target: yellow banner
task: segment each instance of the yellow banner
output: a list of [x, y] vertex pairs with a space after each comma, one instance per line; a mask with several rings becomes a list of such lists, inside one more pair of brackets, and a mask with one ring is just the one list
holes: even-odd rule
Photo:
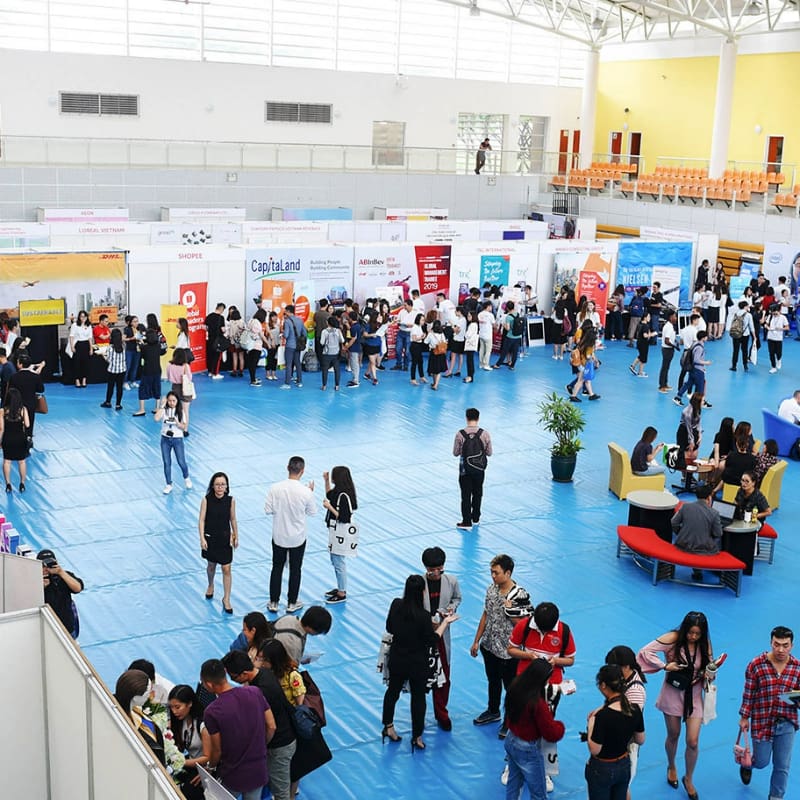
[[37, 282], [87, 280], [124, 278], [125, 262], [125, 253], [121, 252], [21, 254], [0, 255], [0, 272], [4, 281], [19, 282], [22, 286], [33, 281]]
[[100, 316], [104, 314], [108, 316], [109, 320], [109, 324], [114, 325], [118, 320], [118, 308], [115, 306], [93, 306], [89, 314], [90, 321], [93, 325], [99, 323]]
[[61, 298], [55, 299], [29, 300], [19, 302], [19, 319], [22, 327], [31, 326], [60, 325], [65, 322], [65, 301]]
[[183, 305], [177, 304], [161, 304], [160, 321], [162, 332], [166, 340], [168, 347], [167, 353], [161, 358], [162, 374], [166, 375], [166, 366], [172, 358], [179, 331], [177, 327], [177, 319], [186, 317], [186, 309]]

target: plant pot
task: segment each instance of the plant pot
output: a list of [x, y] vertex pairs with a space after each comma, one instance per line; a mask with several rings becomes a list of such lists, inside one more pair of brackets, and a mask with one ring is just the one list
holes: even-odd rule
[[571, 482], [575, 468], [577, 459], [577, 455], [565, 456], [561, 456], [551, 455], [551, 467], [552, 479], [557, 482]]

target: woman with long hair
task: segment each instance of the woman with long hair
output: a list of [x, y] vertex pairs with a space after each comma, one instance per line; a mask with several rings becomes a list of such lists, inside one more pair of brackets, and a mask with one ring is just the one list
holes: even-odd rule
[[131, 416], [138, 417], [145, 416], [145, 402], [149, 399], [154, 399], [158, 408], [161, 396], [161, 350], [159, 334], [155, 328], [146, 328], [141, 346], [142, 373], [138, 389], [139, 409]]
[[613, 291], [608, 302], [607, 308], [606, 333], [607, 340], [624, 340], [624, 331], [622, 315], [625, 301], [625, 288], [623, 284], [618, 284]]
[[411, 695], [412, 735], [411, 748], [425, 750], [425, 744], [422, 739], [426, 706], [425, 694], [430, 652], [450, 624], [458, 619], [457, 615], [451, 614], [443, 618], [436, 628], [432, 627], [430, 614], [424, 607], [425, 578], [420, 575], [410, 575], [406, 581], [403, 597], [393, 599], [386, 619], [386, 630], [393, 638], [389, 656], [389, 680], [383, 703], [382, 724], [382, 742], [387, 738], [394, 743], [402, 740], [394, 728], [394, 713], [396, 704], [404, 684], [408, 681]]
[[418, 313], [415, 318], [410, 334], [411, 377], [409, 382], [413, 385], [418, 385], [417, 378], [418, 374], [420, 383], [428, 383], [424, 375], [423, 353], [426, 347], [424, 341], [426, 334], [424, 329], [425, 321], [425, 317], [422, 313]]
[[600, 395], [595, 393], [592, 382], [597, 364], [597, 360], [594, 353], [596, 342], [596, 332], [594, 327], [589, 323], [582, 331], [579, 342], [573, 354], [578, 353], [576, 358], [578, 373], [570, 395], [570, 402], [582, 402], [579, 396], [584, 386], [585, 386], [589, 394], [589, 400], [593, 401], [600, 399]]
[[722, 418], [719, 428], [714, 437], [713, 444], [713, 449], [710, 458], [716, 470], [712, 480], [715, 484], [719, 479], [725, 466], [725, 462], [729, 453], [734, 446], [734, 421], [733, 417], [728, 416]]
[[474, 381], [475, 365], [475, 356], [478, 350], [479, 344], [479, 326], [477, 318], [478, 315], [476, 310], [469, 309], [465, 313], [466, 323], [464, 345], [464, 351], [466, 363], [467, 375], [462, 382], [469, 383]]
[[193, 488], [185, 458], [184, 435], [186, 424], [183, 418], [179, 396], [173, 391], [169, 391], [164, 401], [159, 403], [154, 418], [156, 422], [161, 424], [161, 437], [160, 435], [162, 461], [166, 483], [163, 493], [170, 494], [172, 490], [172, 453], [174, 452], [179, 466], [182, 472], [186, 489]]
[[667, 734], [665, 744], [667, 759], [667, 782], [673, 789], [678, 787], [678, 775], [675, 762], [682, 721], [686, 725], [685, 772], [682, 782], [690, 800], [697, 800], [698, 794], [692, 780], [697, 760], [700, 728], [703, 718], [703, 691], [706, 668], [714, 659], [709, 633], [708, 621], [703, 613], [694, 611], [687, 614], [677, 628], [667, 632], [643, 647], [637, 655], [637, 660], [645, 673], [664, 671], [664, 681], [655, 704], [664, 716]]
[[264, 328], [267, 318], [267, 312], [259, 307], [255, 312], [240, 337], [241, 348], [245, 353], [245, 362], [250, 378], [250, 385], [256, 387], [261, 385], [261, 381], [256, 377], [256, 370], [264, 345], [269, 342], [264, 335]]
[[27, 469], [26, 460], [29, 454], [28, 433], [30, 423], [27, 409], [23, 404], [20, 391], [14, 387], [8, 387], [0, 415], [0, 442], [2, 442], [3, 462], [3, 472], [6, 484], [5, 489], [6, 493], [12, 493], [11, 474], [11, 462], [17, 462], [20, 477], [19, 492], [25, 492]]
[[530, 662], [530, 666], [514, 678], [506, 692], [505, 703], [505, 717], [508, 730], [504, 744], [508, 760], [508, 779], [506, 785], [506, 800], [517, 800], [521, 796], [523, 784], [527, 786], [532, 800], [547, 800], [544, 760], [538, 743], [540, 739], [550, 742], [557, 742], [563, 738], [565, 730], [564, 723], [555, 720], [544, 695], [553, 668], [547, 659], [539, 658]]
[[126, 370], [126, 359], [122, 331], [118, 328], [113, 328], [110, 335], [110, 342], [106, 350], [105, 357], [107, 364], [107, 384], [105, 401], [100, 406], [104, 408], [111, 408], [111, 396], [116, 386], [116, 410], [122, 410], [122, 398], [124, 381]]
[[637, 327], [635, 336], [637, 348], [637, 356], [629, 367], [631, 373], [640, 378], [646, 378], [648, 377], [644, 370], [648, 359], [651, 337], [657, 337], [658, 333], [651, 329], [650, 320], [650, 313], [646, 309]]
[[187, 363], [189, 357], [188, 352], [191, 352], [190, 335], [188, 322], [186, 318], [178, 318], [176, 322], [176, 327], [178, 332], [174, 349], [180, 349], [187, 351]]
[[368, 363], [365, 375], [366, 379], [371, 381], [376, 386], [378, 382], [377, 375], [377, 371], [381, 366], [380, 361], [381, 355], [382, 338], [386, 328], [386, 323], [379, 323], [377, 315], [372, 315], [367, 324], [367, 328], [363, 335], [362, 348], [363, 355], [367, 357]]
[[657, 428], [648, 425], [644, 430], [640, 439], [634, 447], [630, 459], [632, 472], [637, 475], [654, 475], [664, 473], [665, 467], [655, 461], [663, 445], [663, 441], [657, 445], [653, 445], [657, 435]]
[[[353, 513], [357, 508], [357, 501], [356, 492], [349, 468], [345, 466], [334, 466], [330, 473], [323, 471], [323, 478], [325, 482], [325, 498], [322, 505], [326, 510], [326, 524], [328, 528], [338, 527], [339, 523], [345, 525], [351, 522]], [[330, 552], [330, 558], [336, 577], [337, 586], [326, 593], [325, 600], [329, 605], [346, 601], [347, 587], [346, 556]]]
[[563, 360], [564, 349], [571, 331], [571, 322], [569, 318], [565, 291], [562, 289], [556, 301], [551, 315], [551, 319], [553, 323], [553, 353], [552, 358], [555, 360]]
[[231, 364], [230, 377], [242, 377], [245, 364], [245, 355], [240, 342], [241, 335], [245, 327], [245, 323], [239, 310], [235, 305], [231, 305], [228, 310], [227, 319], [227, 335], [232, 344], [229, 350], [231, 357]]
[[756, 457], [752, 452], [753, 443], [752, 443], [749, 423], [740, 422], [734, 432], [734, 446], [727, 455], [720, 479], [716, 487], [716, 491], [722, 488], [723, 483], [738, 485], [744, 472], [752, 472], [756, 464]]
[[270, 311], [268, 317], [267, 326], [264, 332], [265, 340], [265, 344], [267, 352], [265, 364], [265, 376], [266, 380], [277, 380], [277, 354], [280, 343], [281, 332], [278, 323], [278, 314], [274, 311]]
[[114, 694], [115, 699], [142, 738], [162, 765], [165, 765], [165, 755], [163, 734], [157, 725], [143, 714], [142, 707], [149, 698], [151, 689], [151, 682], [147, 675], [140, 670], [132, 669], [124, 672], [120, 675], [116, 683]]
[[123, 330], [123, 340], [125, 344], [125, 353], [126, 367], [124, 389], [129, 390], [138, 384], [136, 383], [140, 361], [138, 357], [138, 349], [141, 336], [138, 330], [139, 324], [138, 318], [134, 315], [127, 315], [125, 318], [125, 326]]
[[[606, 655], [606, 664], [618, 666], [622, 672], [624, 695], [632, 706], [637, 706], [643, 714], [646, 701], [646, 692], [645, 685], [647, 680], [636, 659], [636, 655], [631, 648], [625, 645], [616, 645]], [[630, 761], [630, 778], [628, 787], [633, 780], [637, 771], [639, 743], [632, 739], [628, 745], [628, 754]], [[626, 796], [627, 800], [631, 797], [630, 788], [628, 788]]]
[[223, 472], [215, 472], [211, 477], [207, 491], [201, 502], [198, 524], [202, 557], [207, 561], [208, 586], [205, 595], [206, 600], [213, 600], [216, 568], [219, 563], [222, 571], [223, 589], [222, 607], [225, 613], [232, 614], [233, 610], [230, 603], [233, 552], [238, 546], [238, 531], [235, 502], [234, 498], [230, 495], [228, 476]]
[[208, 756], [203, 753], [210, 751], [210, 738], [203, 723], [203, 710], [194, 690], [189, 685], [176, 685], [170, 691], [168, 697], [169, 720], [168, 725], [177, 748], [186, 755], [183, 770], [175, 776], [179, 787], [186, 800], [203, 800], [205, 795], [197, 769], [197, 765], [205, 765], [208, 761]]
[[93, 343], [93, 330], [89, 320], [89, 314], [82, 309], [78, 314], [76, 321], [69, 328], [69, 347], [72, 354], [75, 384], [76, 388], [86, 388]]
[[262, 612], [252, 611], [245, 615], [242, 622], [242, 630], [235, 640], [230, 645], [230, 650], [239, 650], [246, 652], [251, 661], [255, 661], [262, 645], [268, 641], [274, 638], [274, 628]]
[[447, 367], [447, 357], [446, 353], [447, 341], [441, 321], [437, 319], [433, 322], [425, 339], [430, 351], [428, 362], [428, 374], [432, 376], [432, 382], [431, 389], [438, 390], [440, 380]]
[[186, 428], [183, 435], [188, 438], [189, 419], [190, 405], [193, 398], [190, 394], [184, 394], [183, 387], [184, 375], [192, 384], [192, 374], [190, 366], [187, 362], [186, 348], [176, 348], [171, 361], [167, 366], [167, 379], [171, 385], [171, 389], [180, 399], [182, 413], [183, 419], [186, 424]]
[[631, 776], [631, 767], [628, 749], [630, 741], [639, 746], [645, 742], [644, 723], [641, 707], [630, 702], [625, 691], [625, 680], [620, 666], [605, 664], [597, 673], [596, 684], [604, 699], [603, 705], [589, 713], [587, 724], [587, 741], [590, 757], [585, 769], [589, 800], [622, 800], [627, 794]]
[[695, 391], [692, 395], [689, 403], [682, 411], [676, 434], [676, 442], [679, 447], [677, 465], [677, 469], [684, 470], [687, 463], [694, 463], [702, 438], [701, 418], [704, 396], [699, 392]]

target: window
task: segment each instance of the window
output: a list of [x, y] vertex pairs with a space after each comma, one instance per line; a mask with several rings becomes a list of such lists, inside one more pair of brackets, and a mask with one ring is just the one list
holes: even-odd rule
[[376, 166], [405, 166], [404, 147], [405, 122], [375, 121], [373, 125], [372, 148], [372, 164]]
[[517, 160], [517, 171], [522, 174], [539, 173], [543, 172], [545, 148], [549, 118], [538, 116], [526, 116], [519, 117], [518, 149]]

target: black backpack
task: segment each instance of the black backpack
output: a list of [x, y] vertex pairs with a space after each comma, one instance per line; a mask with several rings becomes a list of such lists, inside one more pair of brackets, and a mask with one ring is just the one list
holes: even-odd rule
[[478, 475], [483, 473], [487, 467], [488, 461], [483, 442], [481, 438], [483, 430], [479, 428], [474, 432], [469, 432], [465, 429], [461, 429], [461, 435], [465, 438], [462, 445], [461, 456], [463, 467], [466, 474]]
[[523, 335], [524, 327], [524, 322], [521, 315], [517, 314], [518, 315], [514, 315], [511, 327], [511, 332], [514, 337], [519, 337]]
[[692, 370], [694, 365], [694, 351], [697, 346], [697, 342], [689, 348], [686, 348], [681, 355], [680, 364], [682, 368], [688, 371]]
[[296, 335], [296, 350], [301, 352], [306, 350], [308, 340], [305, 325], [301, 326], [299, 331], [295, 323], [294, 317], [292, 317], [291, 322]]

